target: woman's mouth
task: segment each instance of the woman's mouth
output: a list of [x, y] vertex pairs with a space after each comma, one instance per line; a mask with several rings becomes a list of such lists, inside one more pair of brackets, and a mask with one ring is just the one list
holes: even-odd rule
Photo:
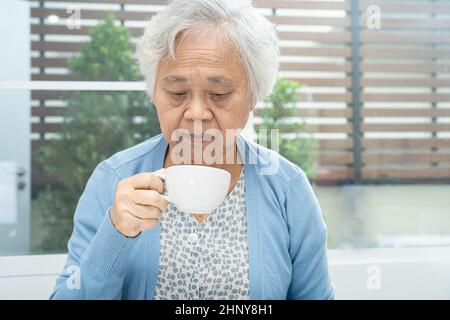
[[188, 137], [190, 138], [192, 142], [197, 143], [203, 142], [201, 143], [211, 142], [213, 140], [211, 136], [210, 135], [194, 134], [190, 134]]

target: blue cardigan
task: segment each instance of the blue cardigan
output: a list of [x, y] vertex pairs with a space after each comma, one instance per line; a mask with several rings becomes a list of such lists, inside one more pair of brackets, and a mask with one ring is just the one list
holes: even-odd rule
[[[273, 151], [250, 141], [241, 135], [237, 136], [237, 148], [244, 164], [248, 229], [250, 299], [334, 299], [334, 289], [328, 269], [326, 245], [327, 231], [317, 199], [305, 174], [300, 168]], [[156, 286], [159, 268], [160, 226], [144, 232], [135, 238], [126, 238], [114, 229], [107, 214], [113, 202], [116, 184], [123, 179], [141, 172], [151, 172], [162, 168], [168, 144], [163, 135], [159, 134], [151, 139], [118, 153], [98, 165], [92, 174], [78, 203], [74, 217], [74, 229], [68, 244], [68, 256], [64, 271], [58, 278], [51, 299], [151, 299]], [[278, 168], [276, 174], [261, 174], [266, 169], [275, 164]]]

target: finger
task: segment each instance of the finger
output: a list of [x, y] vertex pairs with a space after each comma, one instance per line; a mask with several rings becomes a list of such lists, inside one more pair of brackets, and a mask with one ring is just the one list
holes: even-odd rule
[[160, 219], [148, 219], [144, 220], [133, 217], [135, 216], [130, 215], [130, 222], [129, 222], [133, 227], [134, 236], [138, 235], [142, 232], [153, 228], [159, 224], [160, 223]]
[[165, 211], [167, 208], [168, 204], [164, 197], [158, 191], [154, 190], [143, 190], [137, 189], [139, 190], [133, 190], [129, 192], [129, 195], [132, 201], [137, 204], [140, 205], [150, 206], [154, 206], [158, 207], [161, 211]]
[[134, 204], [130, 204], [130, 206], [129, 210], [127, 210], [128, 213], [137, 219], [141, 220], [158, 219], [161, 217], [162, 212], [159, 208], [152, 206], [146, 206]]
[[131, 186], [135, 189], [145, 189], [152, 190], [150, 189], [156, 190], [161, 193], [163, 193], [164, 187], [163, 181], [155, 175], [154, 174], [145, 172], [146, 173], [141, 173], [137, 174], [132, 177], [131, 178]]
[[153, 171], [152, 174], [156, 175], [156, 176], [165, 181], [166, 179], [167, 174], [167, 170], [166, 168], [162, 168], [156, 171]]
[[160, 220], [159, 219], [156, 219], [152, 220], [141, 220], [139, 227], [141, 231], [145, 231], [153, 228], [159, 224], [160, 222]]

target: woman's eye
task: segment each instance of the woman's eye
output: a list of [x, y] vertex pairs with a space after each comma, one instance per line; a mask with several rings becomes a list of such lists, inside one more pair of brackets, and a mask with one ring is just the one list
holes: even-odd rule
[[215, 100], [219, 101], [224, 99], [229, 96], [230, 93], [214, 93], [210, 94], [210, 95], [213, 100]]
[[186, 94], [185, 92], [172, 92], [169, 94], [171, 94], [178, 97], [183, 96], [187, 95]]
[[187, 93], [185, 92], [169, 92], [170, 96], [172, 96], [174, 98], [178, 99], [182, 99], [186, 97]]

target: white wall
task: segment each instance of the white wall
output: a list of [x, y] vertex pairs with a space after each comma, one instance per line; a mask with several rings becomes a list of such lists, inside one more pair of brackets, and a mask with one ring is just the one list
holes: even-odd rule
[[[343, 250], [329, 250], [329, 256], [330, 268], [338, 299], [450, 299], [450, 246], [440, 248], [382, 249], [374, 249], [357, 251]], [[56, 276], [61, 272], [65, 261], [65, 255], [43, 255], [36, 256], [0, 257], [0, 299], [47, 299], [52, 290]]]
[[[0, 182], [4, 190], [8, 189], [9, 199], [0, 199], [0, 255], [13, 254], [27, 254], [29, 249], [30, 193], [30, 178], [31, 148], [30, 135], [31, 127], [30, 123], [31, 103], [29, 90], [13, 91], [0, 91], [0, 163], [13, 163], [16, 168], [23, 168], [25, 175], [18, 178], [18, 182], [25, 182], [24, 188], [19, 190], [16, 182], [7, 182], [11, 180], [8, 174], [17, 175], [16, 169], [0, 172]], [[30, 77], [30, 21], [29, 2], [20, 0], [2, 0], [0, 4], [0, 81], [28, 81]], [[11, 216], [14, 216], [15, 223], [11, 221]]]

